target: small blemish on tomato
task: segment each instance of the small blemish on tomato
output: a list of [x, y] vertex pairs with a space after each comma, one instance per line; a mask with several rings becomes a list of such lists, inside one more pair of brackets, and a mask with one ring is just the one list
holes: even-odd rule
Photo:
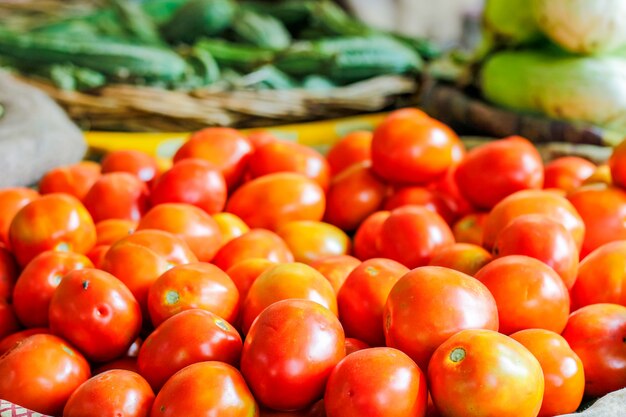
[[83, 290], [87, 290], [89, 286], [89, 281], [87, 280], [83, 281], [82, 284]]
[[177, 291], [171, 290], [170, 290], [165, 293], [165, 300], [166, 304], [171, 305], [178, 303], [180, 297]]
[[375, 267], [369, 266], [367, 267], [366, 267], [364, 271], [369, 275], [371, 276], [375, 276], [378, 275], [379, 272]]
[[449, 356], [451, 361], [455, 363], [461, 362], [461, 361], [465, 359], [466, 355], [466, 353], [465, 349], [461, 348], [456, 348], [451, 351], [451, 352]]

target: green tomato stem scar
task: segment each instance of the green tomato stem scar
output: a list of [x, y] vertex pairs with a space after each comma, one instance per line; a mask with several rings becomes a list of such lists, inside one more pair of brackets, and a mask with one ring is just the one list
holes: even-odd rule
[[451, 361], [457, 363], [461, 361], [466, 358], [466, 353], [465, 349], [461, 348], [456, 348], [451, 351], [450, 356], [449, 356]]
[[165, 293], [165, 300], [168, 305], [176, 304], [179, 301], [180, 297], [177, 291], [171, 290], [170, 290]]

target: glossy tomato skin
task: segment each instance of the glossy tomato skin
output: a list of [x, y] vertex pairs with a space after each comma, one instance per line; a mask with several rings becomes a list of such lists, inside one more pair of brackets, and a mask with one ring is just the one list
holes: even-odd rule
[[626, 141], [622, 141], [618, 146], [614, 148], [613, 152], [608, 162], [609, 167], [612, 180], [615, 185], [622, 188], [626, 188]]
[[148, 417], [155, 395], [146, 380], [135, 372], [124, 370], [110, 370], [94, 376], [77, 388], [66, 403], [63, 413], [63, 417], [81, 417], [92, 414], [96, 408], [101, 415], [118, 415], [126, 417]]
[[544, 189], [553, 188], [560, 189], [566, 192], [570, 192], [581, 186], [585, 180], [591, 176], [597, 168], [596, 165], [588, 160], [574, 156], [566, 156], [557, 158], [547, 163], [544, 170]]
[[226, 182], [222, 174], [216, 167], [201, 159], [188, 159], [177, 163], [158, 178], [152, 187], [150, 199], [153, 206], [165, 203], [184, 203], [196, 206], [210, 214], [214, 214], [223, 210], [227, 197], [227, 187]]
[[225, 362], [234, 366], [238, 365], [242, 346], [242, 340], [234, 327], [220, 317], [206, 310], [193, 309], [182, 312], [166, 320], [150, 334], [140, 349], [137, 363], [139, 371], [157, 392], [171, 376], [183, 368], [196, 362], [213, 361]]
[[14, 287], [20, 272], [19, 268], [15, 259], [11, 252], [4, 247], [0, 246], [0, 298], [11, 300]]
[[509, 337], [493, 331], [481, 329], [479, 330], [464, 330], [447, 339], [434, 353], [428, 368], [428, 378], [431, 395], [438, 410], [443, 416], [460, 417], [478, 414], [495, 416], [536, 417], [541, 406], [544, 389], [544, 380], [540, 364], [534, 356], [522, 345]]
[[393, 287], [385, 304], [383, 315], [384, 330], [386, 345], [401, 350], [414, 360], [421, 369], [427, 369], [429, 361], [433, 353], [443, 342], [456, 333], [465, 329], [481, 329], [498, 330], [498, 315], [496, 302], [487, 288], [477, 280], [463, 273], [446, 268], [429, 266], [415, 269], [404, 275]]
[[327, 417], [359, 417], [367, 415], [373, 417], [423, 417], [426, 411], [427, 397], [426, 379], [418, 366], [406, 355], [400, 351], [386, 347], [361, 350], [345, 357], [335, 368], [329, 377], [324, 398]]
[[541, 156], [531, 142], [519, 136], [514, 136], [484, 144], [471, 150], [459, 165], [455, 173], [455, 179], [463, 196], [475, 207], [485, 209], [490, 209], [507, 196], [521, 190], [532, 189], [541, 189], [544, 181], [544, 170]]
[[483, 246], [489, 250], [493, 248], [498, 235], [512, 220], [526, 214], [543, 214], [560, 223], [572, 234], [579, 250], [582, 246], [586, 231], [585, 224], [582, 218], [570, 201], [558, 194], [542, 190], [526, 190], [514, 193], [498, 203], [488, 215], [484, 225]]
[[178, 372], [169, 379], [158, 394], [153, 404], [150, 417], [169, 417], [215, 415], [233, 417], [259, 417], [258, 407], [245, 381], [237, 369], [227, 364], [213, 361], [192, 364]]
[[159, 172], [158, 164], [155, 157], [144, 152], [127, 148], [126, 150], [116, 150], [108, 153], [102, 160], [101, 164], [103, 173], [116, 172], [126, 172], [134, 175], [142, 181], [150, 184], [157, 176]]
[[373, 133], [369, 131], [362, 130], [351, 132], [344, 136], [331, 147], [326, 156], [332, 176], [336, 175], [354, 164], [364, 161], [371, 161], [371, 146]]
[[275, 233], [271, 231], [263, 229], [253, 229], [248, 232], [230, 241], [219, 250], [212, 262], [223, 270], [226, 270], [239, 262], [246, 259], [255, 258], [263, 258], [278, 263], [295, 261], [293, 255], [282, 238]]
[[328, 377], [335, 366], [345, 356], [344, 333], [340, 323], [333, 313], [316, 302], [305, 300], [285, 300], [275, 303], [264, 310], [252, 326], [244, 342], [241, 360], [241, 370], [257, 400], [266, 407], [285, 411], [303, 409], [322, 397]]
[[463, 144], [455, 133], [447, 126], [433, 119], [408, 115], [404, 117], [391, 117], [383, 121], [374, 132], [372, 142], [372, 161], [374, 171], [383, 178], [393, 183], [426, 184], [442, 177], [450, 167], [460, 161], [465, 152]]
[[229, 242], [233, 239], [242, 235], [250, 230], [247, 224], [237, 216], [231, 213], [221, 212], [215, 214], [212, 216], [219, 228], [222, 238], [222, 246]]
[[17, 187], [0, 189], [0, 243], [2, 243], [10, 249], [9, 228], [16, 213], [23, 207], [40, 196], [37, 191], [29, 188]]
[[23, 330], [17, 331], [6, 336], [0, 340], [0, 356], [7, 352], [20, 343], [26, 338], [36, 334], [48, 334], [50, 333], [49, 329], [45, 328], [30, 328]]
[[454, 243], [454, 237], [447, 223], [437, 214], [425, 208], [416, 206], [405, 206], [391, 211], [390, 215], [383, 224], [380, 233], [380, 247], [382, 256], [398, 261], [411, 269], [428, 264], [430, 260], [438, 250]]
[[20, 210], [13, 219], [9, 232], [11, 247], [20, 265], [24, 266], [33, 258], [40, 253], [47, 250], [64, 250], [79, 253], [85, 253], [94, 246], [96, 239], [95, 225], [87, 210], [76, 198], [63, 194], [49, 194], [31, 202]]
[[149, 210], [146, 214], [140, 221], [136, 230], [149, 229], [155, 229], [164, 230], [174, 234], [184, 240], [192, 251], [201, 262], [210, 262], [222, 244], [222, 237], [218, 225], [211, 216], [199, 208], [191, 205], [178, 203], [164, 203], [156, 206]]
[[253, 151], [252, 145], [243, 134], [233, 129], [227, 128], [206, 128], [192, 134], [188, 141], [181, 146], [174, 156], [175, 165], [183, 159], [193, 158], [197, 158], [205, 160], [215, 167], [223, 174], [229, 190], [233, 189], [238, 185], [241, 180]]
[[555, 271], [543, 263], [533, 258], [519, 255], [510, 255], [495, 260], [488, 264], [476, 273], [475, 277], [483, 283], [493, 295], [497, 304], [499, 320], [499, 331], [504, 334], [508, 334], [529, 328], [541, 328], [560, 333], [566, 325], [570, 309], [570, 297], [566, 286]]
[[583, 219], [586, 229], [584, 241], [581, 251], [581, 258], [602, 245], [609, 242], [626, 239], [626, 190], [601, 184], [582, 187], [571, 193], [568, 198]]
[[280, 140], [273, 133], [263, 130], [258, 131], [253, 131], [247, 135], [247, 139], [255, 150], [268, 143]]
[[295, 262], [293, 263], [285, 263], [274, 266], [262, 273], [252, 284], [243, 305], [241, 315], [243, 332], [247, 334], [253, 322], [265, 308], [278, 301], [289, 299], [302, 299], [314, 301], [326, 308], [336, 315], [338, 314], [337, 299], [333, 288], [323, 275], [313, 268], [305, 264]]
[[45, 251], [34, 258], [24, 269], [15, 287], [13, 294], [13, 303], [17, 316], [26, 327], [48, 327], [48, 322], [50, 301], [56, 288], [66, 274], [73, 270], [93, 267], [92, 262], [83, 255], [71, 252]]
[[453, 269], [471, 276], [473, 276], [483, 267], [487, 264], [492, 261], [493, 257], [490, 253], [480, 246], [474, 244], [462, 243], [456, 243], [439, 250], [431, 259], [429, 263], [430, 266], [438, 266]]
[[40, 413], [52, 415], [60, 415], [66, 402], [74, 390], [90, 377], [89, 364], [79, 352], [59, 337], [47, 334], [38, 334], [27, 338], [18, 346], [0, 358], [0, 387], [0, 398], [14, 403]]
[[239, 309], [239, 292], [235, 285], [227, 274], [216, 266], [206, 263], [193, 263], [177, 266], [168, 270], [151, 285], [148, 295], [148, 308], [153, 325], [157, 327], [167, 319], [183, 311], [197, 308], [209, 311], [223, 318], [230, 323], [235, 323]]
[[347, 335], [361, 340], [372, 346], [383, 346], [385, 342], [383, 323], [383, 310], [390, 291], [402, 276], [409, 272], [408, 268], [390, 259], [374, 258], [365, 261], [355, 268], [346, 279], [337, 296], [340, 318]]
[[545, 215], [523, 215], [511, 221], [498, 235], [493, 251], [497, 258], [510, 255], [525, 255], [540, 260], [557, 272], [562, 279], [568, 289], [572, 288], [576, 279], [579, 261], [579, 255], [576, 243], [570, 233], [559, 223]]
[[114, 218], [134, 221], [138, 221], [141, 217], [148, 209], [148, 203], [149, 191], [147, 185], [138, 178], [131, 174], [124, 172], [112, 172], [114, 173], [103, 174], [94, 184], [84, 198], [83, 202], [91, 215], [95, 222]]
[[585, 395], [592, 397], [599, 397], [616, 390], [626, 387], [626, 345], [623, 341], [626, 337], [626, 307], [614, 304], [601, 303], [583, 307], [572, 313], [562, 335], [567, 341], [572, 349], [581, 359], [584, 367], [585, 381]]
[[582, 400], [585, 386], [585, 378], [582, 362], [563, 337], [556, 333], [541, 329], [527, 329], [510, 335], [510, 337], [522, 344], [537, 358], [543, 370], [545, 386], [542, 406], [539, 412], [539, 416], [548, 417], [576, 412]]
[[333, 256], [320, 259], [311, 263], [311, 266], [317, 270], [328, 279], [336, 293], [338, 294], [345, 281], [349, 275], [355, 268], [361, 264], [361, 261], [354, 257], [349, 255], [341, 255], [337, 256]]
[[295, 261], [309, 264], [317, 260], [332, 256], [346, 255], [350, 251], [351, 243], [349, 236], [339, 228], [328, 223], [313, 221], [293, 221], [283, 225], [277, 230], [277, 234], [283, 239], [293, 254]]
[[49, 318], [51, 331], [72, 343], [92, 361], [102, 362], [114, 359], [125, 353], [138, 335], [141, 328], [142, 319], [140, 307], [130, 291], [123, 283], [113, 276], [103, 271], [94, 269], [74, 270], [65, 276], [55, 291], [51, 300]]
[[476, 213], [471, 213], [464, 216], [454, 223], [452, 227], [453, 234], [457, 243], [467, 243], [481, 246], [483, 242], [483, 229], [487, 219], [488, 213], [482, 212], [474, 212]]
[[3, 338], [19, 330], [20, 326], [11, 304], [9, 304], [5, 299], [0, 299], [0, 338]]
[[226, 270], [226, 272], [237, 288], [239, 292], [239, 298], [241, 304], [246, 298], [249, 290], [255, 280], [264, 272], [277, 264], [278, 263], [262, 258], [249, 258], [235, 264]]
[[330, 178], [330, 168], [328, 163], [324, 156], [314, 149], [304, 145], [295, 142], [281, 141], [275, 141], [265, 144], [257, 148], [249, 159], [248, 168], [248, 173], [254, 178], [277, 172], [292, 172], [299, 173], [317, 182], [324, 190], [328, 189]]
[[388, 188], [383, 181], [371, 171], [371, 162], [365, 161], [348, 167], [332, 179], [326, 197], [326, 212], [324, 217], [326, 221], [344, 230], [350, 231], [355, 230], [370, 215], [381, 208]]
[[354, 236], [353, 243], [353, 247], [354, 255], [359, 259], [363, 261], [369, 259], [379, 257], [381, 256], [380, 241], [380, 234], [384, 223], [390, 215], [391, 211], [377, 211], [366, 218], [358, 228]]
[[626, 241], [616, 241], [602, 245], [588, 255], [581, 261], [576, 281], [571, 291], [573, 309], [597, 303], [614, 303], [626, 306], [626, 265]]
[[96, 245], [111, 245], [130, 234], [134, 233], [137, 227], [137, 223], [131, 220], [119, 219], [108, 219], [96, 223], [96, 232], [97, 236]]
[[357, 351], [370, 348], [370, 346], [366, 343], [360, 340], [353, 338], [346, 337], [345, 340], [346, 355], [348, 355]]
[[398, 188], [385, 200], [384, 209], [390, 211], [403, 206], [410, 205], [422, 206], [440, 215], [448, 224], [452, 224], [456, 218], [456, 214], [449, 201], [437, 192], [422, 186], [407, 186]]
[[255, 179], [243, 185], [233, 193], [226, 206], [226, 211], [238, 215], [250, 228], [264, 228], [275, 231], [284, 223], [297, 220], [307, 220], [318, 221], [322, 220], [326, 203], [325, 194], [322, 188], [314, 181], [300, 174], [288, 172], [282, 172], [267, 175]]
[[82, 200], [93, 185], [97, 181], [101, 175], [101, 168], [98, 163], [90, 161], [82, 161], [75, 164], [55, 168], [47, 172], [42, 178], [39, 183], [39, 190], [41, 194], [60, 193], [65, 193]]

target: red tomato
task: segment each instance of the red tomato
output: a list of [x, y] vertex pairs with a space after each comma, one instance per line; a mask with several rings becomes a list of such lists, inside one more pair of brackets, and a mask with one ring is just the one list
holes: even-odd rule
[[275, 230], [283, 224], [295, 220], [309, 220], [318, 221], [322, 220], [325, 208], [325, 197], [323, 189], [314, 181], [300, 174], [283, 172], [266, 175], [255, 179], [243, 185], [233, 193], [226, 206], [226, 210], [238, 216], [251, 228], [265, 228], [271, 230]]
[[142, 181], [150, 184], [157, 176], [159, 172], [159, 168], [156, 158], [144, 152], [136, 150], [116, 150], [109, 153], [102, 159], [102, 173], [117, 172], [126, 172], [134, 175]]
[[584, 222], [586, 230], [580, 255], [581, 259], [594, 250], [606, 243], [618, 240], [626, 240], [626, 190], [603, 184], [598, 184], [582, 187], [571, 193], [568, 198], [579, 214]]
[[409, 186], [396, 189], [387, 199], [384, 205], [384, 209], [390, 211], [403, 206], [410, 205], [420, 206], [428, 209], [440, 215], [447, 223], [452, 224], [456, 218], [456, 214], [446, 198], [445, 198], [435, 191], [419, 186]]
[[107, 371], [114, 370], [125, 370], [134, 372], [139, 374], [139, 370], [137, 364], [137, 357], [129, 357], [125, 356], [106, 363], [97, 367], [93, 372], [93, 376]]
[[246, 259], [255, 258], [263, 258], [276, 263], [289, 262], [294, 262], [294, 257], [284, 241], [276, 234], [268, 230], [260, 229], [254, 229], [232, 240], [221, 248], [216, 255], [212, 262], [223, 270], [227, 270], [234, 265]]
[[374, 171], [383, 178], [391, 182], [400, 183], [426, 184], [443, 177], [448, 169], [462, 159], [465, 152], [463, 144], [455, 133], [447, 126], [433, 119], [425, 118], [420, 115], [407, 115], [403, 117], [389, 117], [380, 124], [374, 132], [372, 142], [372, 161]]
[[566, 156], [557, 158], [547, 163], [544, 170], [544, 188], [554, 188], [563, 190], [566, 192], [570, 192], [581, 186], [585, 180], [591, 176], [597, 168], [595, 164], [585, 159], [574, 156]]
[[513, 220], [525, 214], [543, 214], [564, 226], [573, 236], [578, 248], [582, 247], [585, 230], [585, 224], [574, 206], [565, 198], [549, 191], [537, 190], [527, 190], [515, 193], [504, 199], [490, 211], [484, 226], [483, 244], [488, 250], [492, 249], [499, 233]]
[[616, 241], [602, 245], [584, 258], [580, 264], [576, 281], [571, 291], [573, 309], [597, 303], [614, 303], [626, 306], [626, 241]]
[[479, 208], [488, 209], [493, 207], [504, 198], [520, 190], [533, 189], [541, 189], [544, 181], [544, 169], [540, 154], [531, 142], [519, 136], [513, 136], [500, 140], [493, 141], [471, 150], [459, 165], [455, 173], [455, 177], [460, 190], [464, 197], [473, 205]]
[[567, 288], [557, 273], [552, 269], [543, 263], [533, 258], [517, 255], [511, 255], [494, 260], [479, 271], [475, 276], [479, 280], [486, 286], [493, 295], [497, 304], [500, 325], [499, 329], [501, 333], [508, 334], [530, 328], [539, 328], [561, 333], [566, 324], [570, 310], [570, 297]]
[[110, 370], [92, 377], [77, 388], [67, 402], [63, 411], [63, 417], [82, 417], [93, 414], [95, 410], [101, 415], [132, 417], [148, 417], [155, 395], [146, 380], [135, 372], [124, 370]]
[[492, 260], [492, 255], [480, 246], [466, 243], [458, 243], [445, 247], [438, 251], [431, 260], [429, 266], [437, 266], [449, 268], [472, 276]]
[[428, 121], [433, 119], [428, 116], [428, 114], [421, 110], [416, 108], [400, 108], [402, 109], [395, 110], [391, 112], [387, 115], [386, 120], [405, 119], [405, 118]]
[[231, 213], [221, 212], [222, 213], [217, 213], [212, 216], [219, 228], [222, 239], [222, 246], [229, 242], [233, 239], [242, 235], [250, 230], [246, 223], [237, 216]]
[[585, 379], [585, 395], [592, 397], [600, 397], [613, 391], [626, 387], [626, 345], [623, 341], [626, 337], [626, 307], [613, 304], [593, 304], [582, 308], [572, 313], [562, 335], [567, 341], [574, 352], [579, 356], [583, 363]]
[[352, 165], [361, 162], [371, 160], [371, 145], [373, 136], [372, 132], [359, 130], [349, 133], [343, 137], [331, 147], [326, 156], [333, 177]]
[[397, 417], [423, 417], [426, 411], [427, 399], [426, 379], [418, 366], [406, 355], [398, 350], [386, 347], [361, 350], [345, 357], [334, 369], [329, 378], [324, 399], [328, 417], [351, 417], [374, 416]]
[[[50, 334], [49, 329], [41, 327], [36, 328], [31, 328], [15, 332], [8, 335], [1, 339], [0, 340], [0, 356], [7, 352], [20, 343], [25, 339], [33, 335], [38, 334]], [[1, 301], [0, 305], [2, 305]]]
[[93, 266], [98, 269], [102, 269], [102, 266], [107, 253], [111, 246], [112, 245], [97, 245], [92, 248], [86, 255], [88, 259], [92, 262]]
[[65, 193], [82, 200], [93, 185], [97, 181], [101, 175], [101, 168], [99, 164], [91, 161], [83, 161], [72, 165], [63, 166], [50, 170], [43, 176], [38, 185], [41, 194], [60, 193]]
[[367, 217], [359, 227], [354, 236], [353, 248], [355, 256], [362, 261], [381, 256], [380, 241], [380, 235], [383, 225], [392, 212], [387, 211], [378, 211]]
[[455, 219], [471, 213], [475, 211], [474, 207], [470, 203], [462, 194], [455, 179], [456, 170], [458, 169], [458, 165], [454, 165], [448, 169], [445, 176], [439, 180], [428, 185], [428, 188], [445, 201], [446, 205], [451, 211]]
[[390, 259], [374, 258], [362, 263], [352, 271], [345, 281], [337, 296], [340, 318], [347, 335], [361, 340], [372, 346], [381, 346], [385, 345], [383, 325], [383, 310], [390, 291], [399, 279], [410, 270], [406, 267]]
[[86, 268], [92, 268], [93, 264], [88, 258], [80, 254], [69, 252], [47, 251], [38, 255], [25, 267], [16, 284], [13, 294], [13, 304], [17, 315], [21, 323], [28, 327], [47, 327], [50, 301], [56, 288], [57, 288], [63, 277], [71, 271]]
[[131, 220], [119, 219], [106, 219], [95, 224], [97, 237], [96, 245], [112, 245], [124, 237], [133, 233], [134, 233], [137, 227], [137, 223]]
[[544, 391], [544, 380], [540, 363], [524, 346], [509, 337], [493, 331], [482, 329], [478, 330], [464, 330], [449, 338], [435, 351], [428, 368], [428, 377], [430, 390], [434, 403], [442, 416], [463, 417], [480, 413], [484, 415], [506, 417], [536, 417], [540, 409]]
[[19, 210], [26, 205], [39, 197], [39, 193], [33, 189], [17, 187], [13, 188], [0, 189], [0, 243], [4, 243], [10, 250], [9, 230], [12, 220]]
[[541, 329], [529, 329], [513, 333], [510, 337], [522, 344], [537, 358], [543, 370], [545, 385], [542, 407], [539, 412], [539, 416], [551, 417], [558, 415], [573, 413], [577, 410], [582, 400], [585, 384], [583, 365], [577, 354], [572, 350], [567, 342], [563, 337], [556, 333]]
[[613, 152], [608, 162], [612, 179], [614, 184], [619, 187], [624, 188], [626, 187], [626, 140], [621, 142], [618, 146], [614, 148]]
[[167, 232], [158, 230], [141, 230], [120, 240], [109, 249], [102, 264], [102, 269], [110, 273], [119, 279], [128, 287], [142, 307], [143, 312], [147, 314], [147, 298], [149, 289], [156, 279], [173, 266], [196, 262], [198, 260], [183, 240]]
[[94, 246], [96, 239], [96, 234], [94, 222], [85, 207], [74, 197], [60, 193], [58, 194], [51, 194], [38, 198], [22, 208], [14, 217], [9, 232], [11, 246], [20, 265], [24, 266], [39, 253], [48, 250], [54, 250], [71, 251], [84, 254]]
[[343, 330], [339, 321], [332, 312], [314, 301], [292, 299], [274, 303], [262, 312], [251, 328], [244, 342], [241, 360], [241, 370], [257, 400], [266, 407], [285, 411], [303, 409], [322, 397], [327, 380], [332, 370], [345, 355], [344, 336]]
[[393, 210], [383, 224], [380, 233], [380, 247], [382, 256], [398, 261], [411, 269], [428, 264], [435, 253], [442, 248], [454, 244], [454, 237], [448, 225], [439, 215], [425, 208], [416, 206], [406, 206]]
[[301, 410], [289, 411], [279, 411], [263, 408], [260, 409], [260, 417], [327, 417], [324, 404], [324, 400], [323, 399], [316, 402], [311, 406]]
[[139, 220], [148, 209], [148, 200], [149, 192], [147, 186], [138, 178], [131, 174], [123, 172], [114, 172], [112, 173], [104, 174], [97, 180], [83, 199], [85, 206], [96, 222], [112, 218], [130, 220], [135, 222]]
[[206, 263], [192, 263], [184, 265], [180, 265], [170, 269], [158, 278], [151, 286], [148, 295], [148, 308], [152, 322], [156, 328], [168, 318], [185, 310], [194, 309], [208, 310], [233, 324], [236, 320], [239, 306], [239, 294], [237, 288], [228, 275], [216, 266]]
[[571, 234], [560, 223], [545, 215], [538, 214], [522, 215], [514, 219], [499, 233], [493, 251], [496, 258], [511, 255], [525, 255], [540, 260], [556, 271], [562, 279], [568, 289], [571, 289], [575, 282], [578, 268], [579, 258], [577, 246]]
[[236, 366], [239, 362], [242, 346], [242, 340], [234, 327], [220, 317], [206, 310], [192, 309], [176, 314], [165, 321], [152, 332], [140, 349], [137, 363], [140, 372], [155, 390], [159, 390], [170, 377], [183, 368], [194, 363], [208, 361], [220, 361]]
[[247, 137], [248, 140], [254, 149], [256, 149], [268, 143], [280, 140], [272, 133], [267, 131], [262, 130], [260, 131], [251, 132]]
[[74, 270], [66, 275], [56, 289], [50, 302], [49, 318], [51, 331], [67, 340], [79, 349], [89, 360], [102, 362], [114, 359], [125, 353], [138, 336], [142, 322], [140, 307], [130, 291], [123, 283], [113, 276], [103, 271], [94, 269]]
[[309, 266], [301, 263], [284, 263], [269, 268], [264, 272], [252, 283], [242, 307], [242, 331], [247, 334], [253, 322], [265, 308], [278, 301], [289, 299], [302, 299], [314, 301], [325, 307], [337, 315], [337, 301], [335, 293], [331, 285], [321, 273]]
[[234, 188], [240, 181], [247, 166], [250, 157], [253, 151], [253, 147], [243, 134], [233, 129], [227, 128], [206, 128], [197, 132], [193, 133], [188, 141], [184, 143], [174, 156], [174, 162], [177, 163], [183, 159], [194, 158], [204, 159], [209, 162], [219, 170], [223, 175], [229, 190]]
[[457, 243], [465, 243], [477, 245], [482, 245], [483, 239], [483, 230], [487, 219], [488, 213], [481, 212], [479, 213], [471, 213], [464, 216], [455, 223], [452, 228], [453, 234]]
[[20, 327], [12, 305], [10, 304], [4, 299], [0, 299], [0, 338], [3, 338], [17, 331]]
[[60, 415], [66, 402], [72, 393], [85, 381], [90, 377], [89, 364], [80, 353], [63, 340], [55, 336], [47, 334], [36, 334], [25, 339], [18, 346], [0, 358], [0, 391], [0, 398], [14, 403], [40, 413], [52, 415]]
[[19, 268], [14, 257], [10, 251], [4, 247], [0, 246], [0, 299], [5, 299], [11, 301], [13, 290], [19, 274]]
[[496, 302], [487, 288], [479, 281], [463, 273], [443, 267], [422, 267], [407, 273], [394, 285], [387, 299], [381, 321], [384, 325], [384, 333], [387, 346], [399, 349], [411, 357], [421, 369], [427, 369], [429, 361], [434, 351], [447, 339], [463, 329], [481, 329], [498, 330], [498, 314]]
[[348, 231], [354, 230], [369, 216], [381, 207], [387, 190], [386, 186], [371, 170], [371, 162], [358, 163], [344, 170], [332, 179], [326, 198], [326, 207], [325, 220], [334, 225]]
[[330, 224], [322, 222], [301, 220], [303, 221], [294, 221], [283, 224], [276, 232], [285, 242], [294, 256], [295, 261], [309, 264], [317, 260], [332, 256], [346, 255], [350, 250], [351, 242], [349, 236], [339, 228]]
[[366, 343], [360, 340], [354, 338], [350, 338], [349, 337], [345, 338], [345, 343], [346, 355], [348, 355], [357, 351], [370, 348], [370, 346]]
[[237, 369], [227, 364], [214, 361], [196, 363], [190, 365], [178, 372], [169, 379], [158, 394], [154, 402], [150, 416], [155, 417], [209, 416], [248, 417], [259, 417], [258, 407], [245, 381]]
[[295, 142], [279, 141], [272, 141], [257, 148], [249, 160], [248, 172], [255, 178], [273, 173], [282, 172], [292, 172], [301, 174], [317, 182], [324, 190], [328, 189], [330, 178], [330, 168], [328, 163], [322, 154], [312, 148]]
[[264, 258], [249, 258], [241, 261], [228, 268], [226, 272], [229, 276], [239, 291], [239, 298], [242, 303], [246, 299], [249, 289], [255, 280], [264, 272], [277, 264], [277, 263]]
[[349, 255], [339, 255], [320, 259], [310, 264], [310, 265], [324, 275], [331, 284], [336, 293], [338, 294], [345, 281], [349, 275], [355, 268], [361, 264], [361, 261], [356, 258]]
[[153, 207], [140, 221], [136, 230], [151, 229], [157, 229], [169, 232], [184, 240], [192, 251], [201, 262], [210, 262], [213, 258], [221, 246], [222, 242], [221, 232], [218, 225], [211, 216], [199, 208], [191, 205], [178, 203], [165, 203]]
[[153, 205], [168, 203], [187, 203], [198, 207], [210, 214], [218, 213], [223, 210], [227, 197], [226, 183], [223, 176], [216, 167], [205, 161], [198, 159], [188, 159], [180, 162], [164, 173], [156, 180], [152, 189], [151, 200]]

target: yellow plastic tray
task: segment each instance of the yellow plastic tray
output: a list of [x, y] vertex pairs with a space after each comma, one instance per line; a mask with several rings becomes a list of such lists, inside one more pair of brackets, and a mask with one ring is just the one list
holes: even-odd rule
[[[370, 114], [330, 120], [275, 126], [265, 128], [241, 129], [245, 133], [256, 131], [268, 131], [282, 139], [295, 141], [319, 149], [323, 151], [344, 135], [356, 130], [373, 130], [383, 119], [387, 113]], [[85, 132], [85, 137], [92, 151], [100, 153], [105, 153], [109, 151], [123, 149], [134, 149], [143, 151], [160, 158], [171, 158], [177, 150], [188, 137], [190, 133], [164, 133], [102, 132]]]

